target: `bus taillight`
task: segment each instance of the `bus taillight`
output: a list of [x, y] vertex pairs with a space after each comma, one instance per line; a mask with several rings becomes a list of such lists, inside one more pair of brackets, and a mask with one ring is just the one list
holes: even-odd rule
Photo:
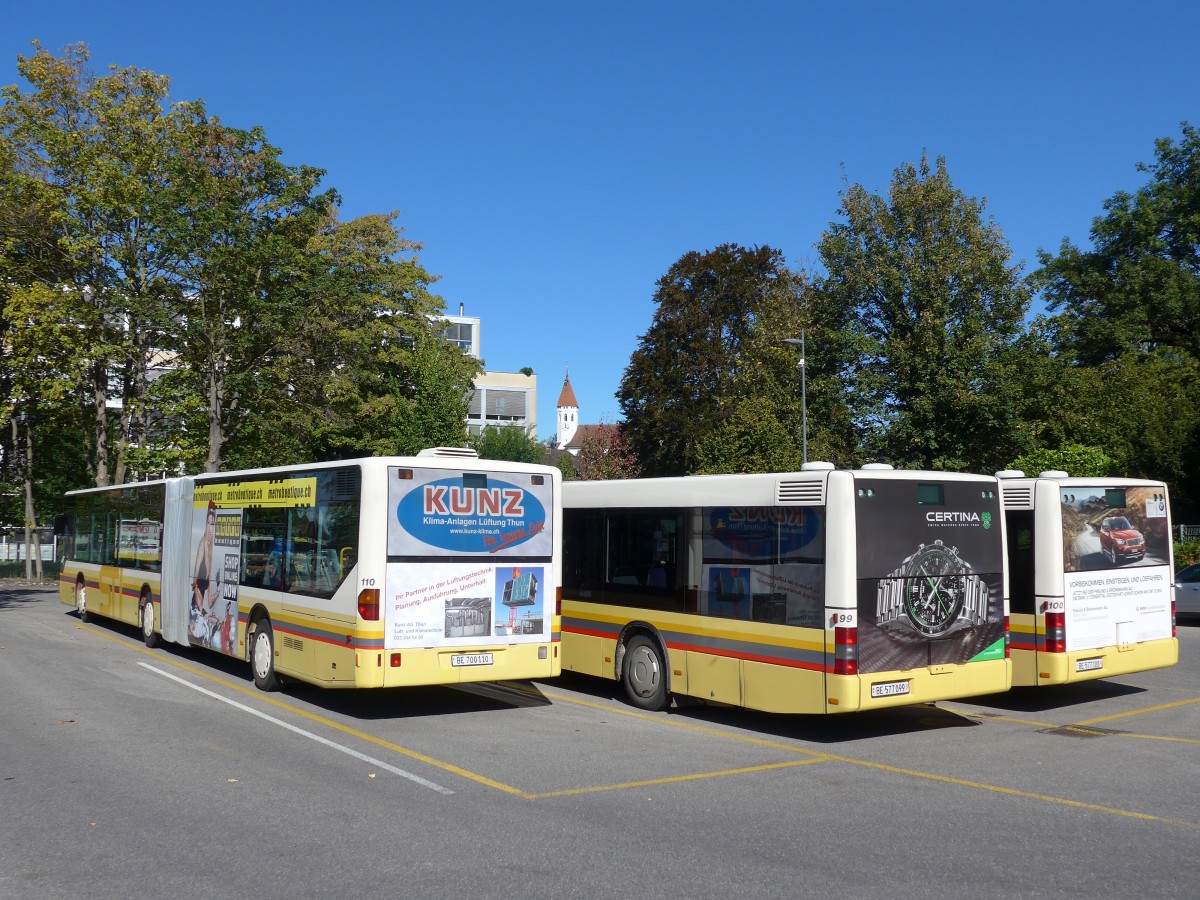
[[848, 628], [835, 628], [835, 649], [833, 675], [858, 675], [857, 640], [857, 628], [850, 627]]
[[1173, 596], [1172, 598], [1171, 605], [1171, 614], [1172, 632], [1171, 630], [1172, 637], [1177, 637], [1176, 626], [1176, 619], [1177, 615], [1176, 610], [1176, 602]]
[[556, 588], [555, 597], [556, 604], [555, 607], [555, 616], [561, 616], [562, 604], [562, 589], [561, 585]]
[[358, 612], [360, 617], [364, 620], [375, 621], [379, 621], [379, 610], [380, 590], [375, 588], [361, 590], [358, 596]]
[[1005, 615], [1003, 619], [1004, 629], [1004, 651], [1005, 659], [1009, 659], [1011, 655], [1011, 643], [1010, 620], [1009, 616]]
[[1045, 618], [1045, 626], [1046, 630], [1045, 641], [1045, 652], [1054, 653], [1065, 653], [1065, 612], [1047, 612]]

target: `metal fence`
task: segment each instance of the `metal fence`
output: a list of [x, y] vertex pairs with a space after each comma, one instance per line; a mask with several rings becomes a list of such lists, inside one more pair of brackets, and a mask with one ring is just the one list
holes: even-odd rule
[[[25, 561], [28, 547], [25, 543], [25, 535], [23, 527], [0, 526], [0, 562]], [[51, 527], [40, 527], [34, 530], [34, 539], [39, 545], [42, 562], [47, 562], [55, 560], [56, 548], [56, 540]]]
[[1181, 543], [1184, 542], [1200, 540], [1200, 525], [1178, 525], [1179, 534], [1178, 539]]

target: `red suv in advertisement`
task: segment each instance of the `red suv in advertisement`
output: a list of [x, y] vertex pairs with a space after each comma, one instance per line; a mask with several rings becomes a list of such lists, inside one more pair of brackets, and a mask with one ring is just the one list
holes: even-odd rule
[[1126, 517], [1121, 516], [1104, 518], [1100, 527], [1100, 543], [1102, 552], [1115, 564], [1119, 564], [1122, 560], [1129, 559], [1141, 560], [1145, 556], [1146, 546], [1142, 533], [1133, 527]]

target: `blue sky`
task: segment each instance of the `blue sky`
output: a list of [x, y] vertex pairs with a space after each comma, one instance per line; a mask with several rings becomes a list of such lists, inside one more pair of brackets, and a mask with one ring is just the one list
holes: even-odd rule
[[95, 67], [137, 66], [171, 76], [174, 99], [201, 99], [229, 125], [261, 125], [289, 163], [319, 166], [342, 196], [344, 217], [398, 209], [406, 237], [424, 243], [420, 258], [449, 309], [482, 317], [482, 351], [489, 370], [538, 372], [538, 435], [554, 434], [556, 402], [567, 366], [585, 424], [620, 418], [614, 392], [639, 338], [651, 323], [655, 282], [682, 254], [728, 242], [777, 247], [796, 266], [816, 267], [815, 244], [836, 215], [845, 182], [883, 194], [897, 165], [943, 155], [957, 188], [982, 199], [1028, 272], [1039, 248], [1056, 251], [1064, 237], [1086, 245], [1091, 222], [1113, 192], [1143, 184], [1135, 163], [1152, 160], [1154, 139], [1179, 136], [1180, 121], [1200, 122], [1200, 69], [1194, 63], [1200, 4], [1181, 2], [848, 3], [570, 2], [313, 3], [308, 0], [190, 4], [61, 0], [8, 8], [0, 34], [1, 84], [16, 83], [15, 59], [36, 39], [55, 53], [68, 43], [87, 42]]

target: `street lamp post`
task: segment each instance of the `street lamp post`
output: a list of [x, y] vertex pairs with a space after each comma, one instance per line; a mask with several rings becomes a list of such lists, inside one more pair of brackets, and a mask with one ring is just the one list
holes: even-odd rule
[[802, 393], [802, 458], [803, 464], [807, 464], [808, 460], [807, 449], [807, 425], [806, 402], [806, 366], [805, 343], [805, 329], [801, 329], [801, 338], [783, 338], [783, 342], [794, 346], [798, 344], [800, 351], [799, 368], [800, 366]]

